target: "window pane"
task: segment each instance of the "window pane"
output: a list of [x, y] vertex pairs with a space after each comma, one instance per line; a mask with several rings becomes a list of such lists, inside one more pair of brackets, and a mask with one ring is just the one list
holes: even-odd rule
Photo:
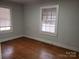
[[10, 9], [8, 8], [4, 8], [0, 7], [0, 31], [10, 30], [11, 28], [11, 20]]
[[46, 28], [45, 24], [42, 24], [42, 31], [45, 31], [45, 26]]
[[42, 24], [42, 31], [51, 32], [49, 33], [54, 33], [55, 31], [55, 25], [46, 24]]
[[49, 32], [54, 33], [55, 33], [55, 27], [53, 26], [54, 27], [49, 27]]
[[0, 24], [1, 28], [3, 26], [11, 26], [10, 21], [6, 19], [0, 19]]
[[52, 19], [57, 19], [55, 18], [57, 17], [52, 15]]
[[42, 21], [45, 21], [46, 20], [46, 16], [43, 16], [42, 20], [43, 19]]
[[10, 9], [6, 8], [0, 8], [0, 26], [11, 26], [11, 23], [10, 18], [11, 20], [10, 15]]
[[2, 27], [1, 26], [0, 31], [10, 30], [12, 28], [10, 27]]
[[48, 15], [48, 19], [51, 19], [53, 17], [49, 16]]
[[46, 8], [42, 9], [42, 31], [51, 33], [55, 33], [56, 31], [56, 24], [57, 14], [56, 10], [57, 12], [56, 8], [57, 7], [53, 8]]

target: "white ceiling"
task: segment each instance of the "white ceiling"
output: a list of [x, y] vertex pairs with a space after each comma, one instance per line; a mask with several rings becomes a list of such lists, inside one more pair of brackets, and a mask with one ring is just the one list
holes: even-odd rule
[[36, 2], [37, 2], [37, 0], [9, 0], [9, 1], [21, 3], [28, 3], [31, 2], [29, 3]]
[[[11, 2], [21, 3], [24, 4], [27, 3], [27, 4], [42, 3], [43, 2], [53, 1], [53, 0], [3, 0], [3, 1], [11, 1]], [[54, 1], [55, 1], [55, 0]]]

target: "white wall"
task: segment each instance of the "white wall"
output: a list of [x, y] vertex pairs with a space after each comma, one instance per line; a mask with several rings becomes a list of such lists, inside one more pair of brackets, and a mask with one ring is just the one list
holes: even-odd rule
[[[41, 4], [37, 5], [39, 4], [35, 5], [31, 5], [27, 6], [25, 5], [24, 9], [25, 21], [26, 36], [28, 36], [36, 38], [41, 38], [36, 40], [38, 40], [46, 42], [57, 45], [63, 47], [74, 50], [79, 51], [79, 44], [78, 46], [79, 38], [79, 30], [78, 32], [79, 28], [79, 25], [78, 27], [79, 23], [78, 24], [79, 20], [79, 1], [77, 0], [64, 0], [56, 1], [54, 0], [54, 1], [47, 3], [49, 2]], [[39, 31], [40, 27], [40, 7], [48, 5], [56, 5], [54, 4], [59, 4], [59, 14], [58, 25], [58, 29], [57, 27], [58, 31], [57, 36], [51, 36], [43, 34], [42, 34], [39, 32], [40, 30]]]
[[1, 52], [1, 43], [0, 46], [0, 59], [2, 59]]

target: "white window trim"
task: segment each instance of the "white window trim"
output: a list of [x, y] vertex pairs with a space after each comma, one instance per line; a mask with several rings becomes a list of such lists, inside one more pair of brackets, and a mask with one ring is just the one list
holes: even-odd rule
[[[58, 15], [59, 9], [59, 5], [54, 5], [50, 6], [46, 6], [40, 7], [40, 33], [43, 34], [53, 36], [57, 36], [57, 31], [58, 19]], [[42, 16], [42, 9], [44, 9], [45, 8], [56, 8], [57, 9], [57, 13], [56, 26], [56, 32], [55, 33], [45, 32], [41, 30], [42, 26], [42, 18], [41, 20]]]
[[6, 8], [10, 9], [10, 16], [11, 20], [10, 18], [11, 24], [10, 28], [11, 26], [11, 29], [10, 30], [0, 31], [0, 34], [3, 34], [13, 32], [13, 28], [12, 19], [12, 8], [7, 6], [0, 6], [2, 8]]

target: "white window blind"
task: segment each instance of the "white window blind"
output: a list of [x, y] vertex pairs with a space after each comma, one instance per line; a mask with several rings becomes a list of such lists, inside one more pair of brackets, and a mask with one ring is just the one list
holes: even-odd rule
[[8, 8], [4, 8], [0, 7], [0, 32], [3, 31], [11, 30], [11, 20], [10, 9]]
[[42, 31], [50, 33], [56, 33], [56, 29], [57, 25], [56, 26], [57, 22], [57, 8], [55, 7], [51, 7], [53, 8], [42, 8]]

